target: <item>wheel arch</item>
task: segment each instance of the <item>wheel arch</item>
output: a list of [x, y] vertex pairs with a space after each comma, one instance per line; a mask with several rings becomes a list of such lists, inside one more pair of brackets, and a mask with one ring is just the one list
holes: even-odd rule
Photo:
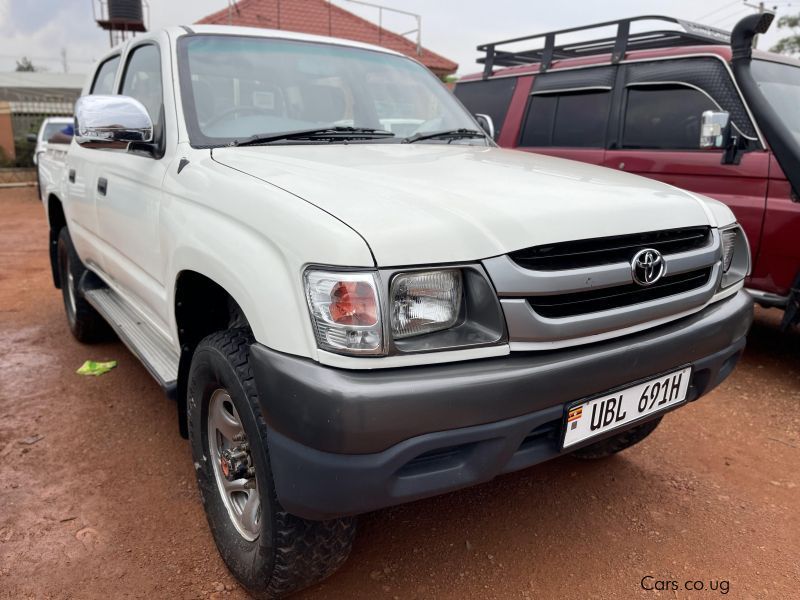
[[184, 269], [176, 274], [174, 290], [174, 314], [177, 336], [180, 347], [180, 354], [176, 395], [178, 410], [180, 432], [183, 437], [188, 437], [186, 407], [186, 398], [189, 369], [194, 350], [202, 339], [215, 332], [235, 327], [251, 329], [250, 322], [240, 304], [231, 292], [210, 277], [192, 269]]
[[67, 223], [61, 200], [56, 195], [51, 193], [47, 196], [46, 208], [49, 227], [49, 254], [51, 270], [54, 285], [57, 289], [61, 289], [61, 284], [57, 261], [57, 250], [59, 234], [62, 228], [67, 226]]

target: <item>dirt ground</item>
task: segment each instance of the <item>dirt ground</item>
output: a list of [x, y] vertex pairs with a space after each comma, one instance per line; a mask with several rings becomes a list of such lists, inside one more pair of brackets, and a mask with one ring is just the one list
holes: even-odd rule
[[[565, 457], [467, 490], [362, 516], [352, 557], [337, 575], [298, 596], [311, 599], [506, 598], [800, 598], [800, 333], [780, 334], [777, 311], [758, 311], [743, 363], [723, 386], [702, 400], [669, 415], [648, 441], [610, 460], [588, 463]], [[59, 292], [52, 287], [47, 259], [45, 217], [32, 189], [0, 190], [0, 598], [246, 598], [217, 555], [197, 494], [188, 444], [178, 436], [176, 409], [121, 342], [83, 347], [68, 332]], [[117, 359], [120, 366], [102, 377], [90, 378], [74, 374], [84, 359]]]

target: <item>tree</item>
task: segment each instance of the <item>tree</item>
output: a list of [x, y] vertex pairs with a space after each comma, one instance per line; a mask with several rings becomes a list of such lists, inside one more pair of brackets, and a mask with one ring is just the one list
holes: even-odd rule
[[16, 61], [16, 72], [33, 72], [38, 70], [37, 68], [28, 57], [24, 56], [21, 59]]
[[783, 29], [785, 28], [791, 30], [792, 34], [779, 40], [771, 49], [771, 51], [783, 54], [792, 55], [800, 54], [800, 14], [795, 15], [783, 16], [778, 21], [778, 28]]

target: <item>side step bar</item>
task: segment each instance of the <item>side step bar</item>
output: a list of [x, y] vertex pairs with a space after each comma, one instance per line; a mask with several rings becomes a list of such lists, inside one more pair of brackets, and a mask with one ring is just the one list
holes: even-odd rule
[[140, 318], [119, 295], [109, 288], [83, 290], [84, 297], [104, 318], [115, 331], [121, 340], [142, 363], [164, 389], [174, 389], [178, 376], [179, 354], [163, 336], [162, 334]]

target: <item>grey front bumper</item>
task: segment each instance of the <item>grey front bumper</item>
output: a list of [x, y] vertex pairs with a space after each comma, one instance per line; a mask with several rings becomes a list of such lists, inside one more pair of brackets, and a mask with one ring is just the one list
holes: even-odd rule
[[741, 354], [752, 318], [752, 298], [742, 291], [692, 316], [624, 338], [551, 352], [514, 353], [506, 357], [441, 365], [370, 371], [352, 371], [326, 367], [312, 361], [278, 353], [258, 344], [252, 346], [253, 365], [262, 411], [268, 423], [268, 442], [277, 494], [286, 509], [297, 515], [315, 520], [362, 512], [441, 493], [489, 480], [498, 474], [530, 466], [560, 454], [560, 427], [566, 403], [685, 365], [694, 366], [688, 400], [695, 400], [728, 377]]

